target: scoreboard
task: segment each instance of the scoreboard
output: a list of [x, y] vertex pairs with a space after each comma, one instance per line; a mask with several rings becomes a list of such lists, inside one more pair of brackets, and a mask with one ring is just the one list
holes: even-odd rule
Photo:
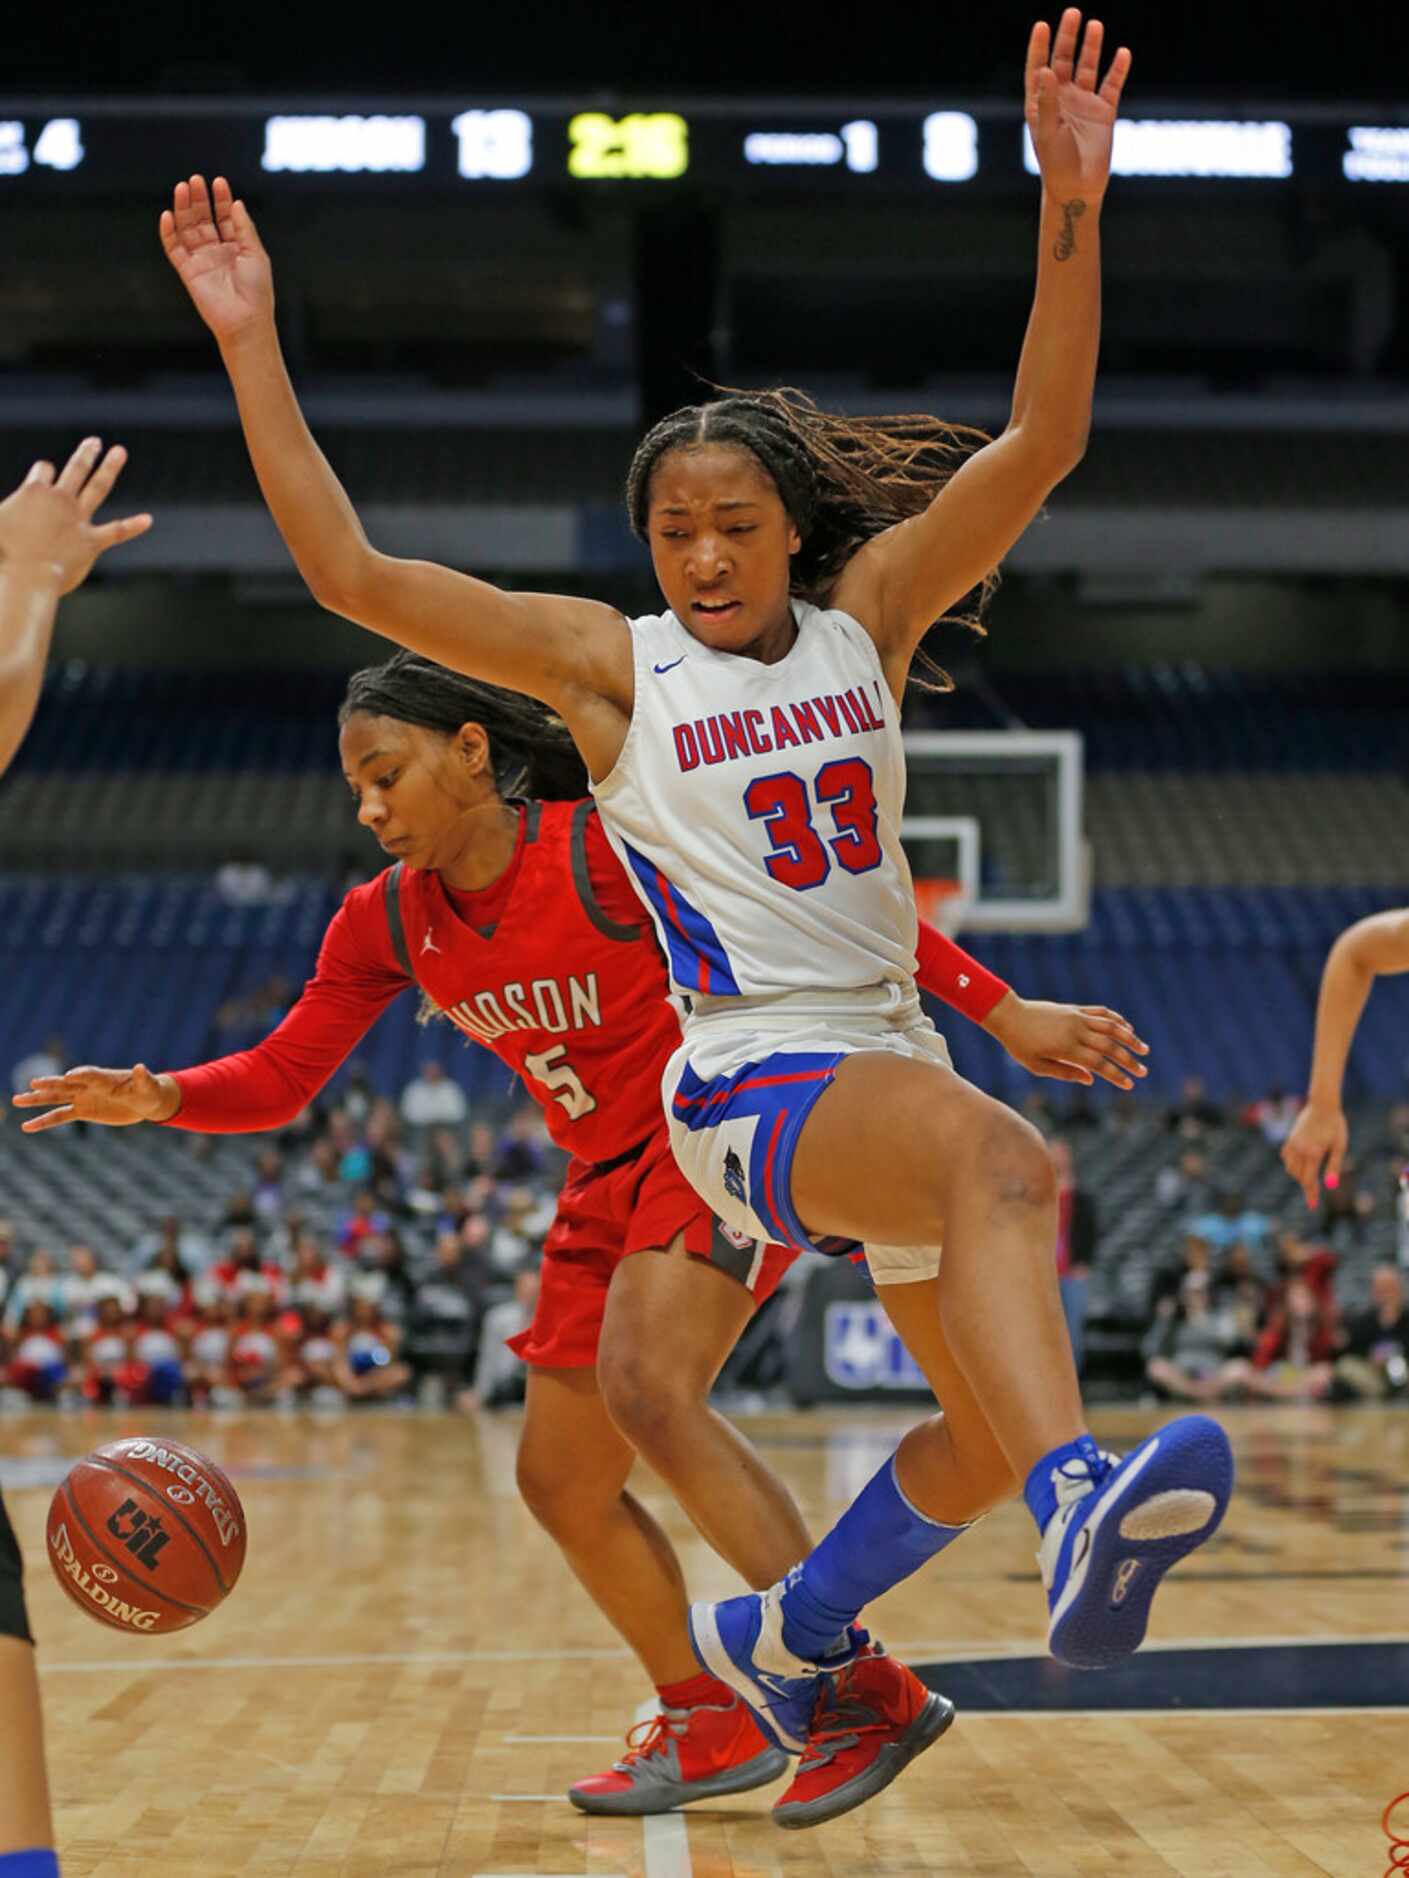
[[[538, 185], [590, 190], [623, 183], [660, 189], [687, 184], [737, 193], [802, 188], [814, 195], [1014, 188], [1036, 169], [1029, 141], [1016, 106], [924, 106], [858, 101], [848, 107], [806, 102], [644, 101], [631, 108], [558, 101], [467, 100], [300, 107], [258, 101], [0, 101], [0, 200], [137, 192], [159, 197], [192, 171], [228, 174], [238, 191], [260, 196], [284, 188], [374, 186], [508, 194]], [[1284, 184], [1298, 178], [1366, 192], [1409, 183], [1409, 119], [1371, 123], [1327, 108], [1261, 117], [1176, 107], [1165, 113], [1119, 120], [1114, 147], [1114, 173], [1157, 182]]]

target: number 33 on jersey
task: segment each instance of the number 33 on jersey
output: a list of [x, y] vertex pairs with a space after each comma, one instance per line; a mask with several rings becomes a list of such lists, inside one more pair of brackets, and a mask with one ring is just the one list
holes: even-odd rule
[[906, 776], [898, 716], [872, 639], [851, 616], [793, 601], [798, 636], [786, 657], [771, 665], [711, 649], [692, 637], [672, 613], [632, 621], [636, 691], [632, 727], [617, 766], [594, 790], [609, 837], [629, 869], [668, 953], [673, 988], [685, 998], [763, 995], [824, 985], [839, 990], [912, 977], [916, 936], [913, 884], [899, 834]]

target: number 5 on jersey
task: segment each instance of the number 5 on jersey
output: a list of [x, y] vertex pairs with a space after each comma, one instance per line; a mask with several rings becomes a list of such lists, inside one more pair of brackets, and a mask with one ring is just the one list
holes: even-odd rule
[[563, 1105], [570, 1119], [576, 1120], [596, 1110], [598, 1105], [595, 1097], [586, 1089], [577, 1072], [567, 1060], [567, 1045], [559, 1044], [544, 1052], [525, 1055], [524, 1064], [528, 1074], [553, 1092], [554, 1100]]
[[774, 846], [762, 859], [773, 880], [798, 891], [808, 891], [822, 884], [830, 874], [832, 857], [848, 872], [859, 875], [879, 866], [884, 856], [877, 832], [877, 811], [871, 767], [858, 756], [831, 761], [819, 770], [811, 790], [819, 807], [827, 808], [836, 833], [824, 838], [817, 833], [813, 806], [805, 779], [790, 771], [754, 778], [743, 796], [749, 818], [763, 821]]

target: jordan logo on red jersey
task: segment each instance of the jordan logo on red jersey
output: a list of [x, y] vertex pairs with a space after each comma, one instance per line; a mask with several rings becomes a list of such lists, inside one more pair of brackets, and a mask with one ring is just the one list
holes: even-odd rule
[[432, 933], [428, 930], [424, 936], [421, 951], [423, 955], [429, 952], [440, 954], [440, 948], [435, 944]]

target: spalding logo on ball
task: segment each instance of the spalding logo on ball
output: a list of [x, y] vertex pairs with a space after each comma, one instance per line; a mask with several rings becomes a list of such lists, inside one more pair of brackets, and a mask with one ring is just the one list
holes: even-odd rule
[[197, 1623], [224, 1600], [239, 1578], [246, 1552], [246, 1523], [240, 1500], [227, 1476], [207, 1458], [178, 1442], [137, 1437], [110, 1442], [77, 1463], [57, 1489], [48, 1514], [47, 1537], [51, 1565], [67, 1594], [90, 1616], [118, 1630], [165, 1634]]

